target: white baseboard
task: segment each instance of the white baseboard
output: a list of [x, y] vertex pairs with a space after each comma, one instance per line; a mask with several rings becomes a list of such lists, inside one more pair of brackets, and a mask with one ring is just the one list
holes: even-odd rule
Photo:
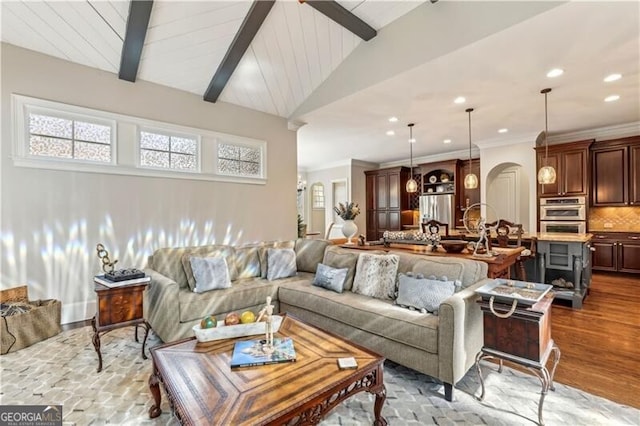
[[90, 300], [90, 301], [70, 303], [63, 303], [61, 310], [61, 324], [67, 324], [90, 319], [94, 316], [97, 311], [97, 304], [95, 300]]

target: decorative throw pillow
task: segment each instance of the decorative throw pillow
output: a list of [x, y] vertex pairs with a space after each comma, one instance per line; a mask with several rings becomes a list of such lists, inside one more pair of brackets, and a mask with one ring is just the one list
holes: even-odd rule
[[261, 278], [267, 278], [268, 263], [267, 258], [267, 253], [270, 248], [295, 248], [295, 241], [279, 241], [277, 242], [273, 242], [265, 243], [258, 248], [258, 253], [261, 270], [260, 275]]
[[396, 277], [399, 261], [399, 256], [393, 254], [379, 255], [361, 253], [358, 258], [352, 292], [380, 299], [393, 299], [395, 292]]
[[426, 279], [421, 275], [414, 277], [410, 275], [399, 274], [398, 280], [399, 282], [398, 291], [398, 295], [395, 303], [401, 306], [422, 311], [424, 313], [429, 312], [437, 314], [440, 304], [446, 299], [455, 293], [457, 287], [459, 288], [455, 281], [448, 281], [445, 276], [443, 280], [437, 280], [434, 275]]
[[191, 257], [190, 261], [196, 285], [193, 291], [197, 293], [201, 293], [212, 290], [230, 288], [231, 284], [227, 263], [225, 257], [208, 257], [204, 258], [198, 257]]
[[333, 268], [320, 263], [317, 266], [316, 274], [312, 283], [313, 285], [325, 288], [339, 293], [343, 293], [343, 289], [347, 276], [348, 270], [347, 268], [339, 269]]
[[294, 249], [290, 248], [269, 248], [267, 251], [267, 279], [270, 281], [297, 275], [296, 256]]
[[326, 248], [322, 263], [333, 268], [341, 269], [346, 267], [348, 270], [345, 282], [342, 290], [352, 290], [353, 282], [359, 253], [355, 252], [352, 250], [348, 250], [335, 246], [330, 246]]

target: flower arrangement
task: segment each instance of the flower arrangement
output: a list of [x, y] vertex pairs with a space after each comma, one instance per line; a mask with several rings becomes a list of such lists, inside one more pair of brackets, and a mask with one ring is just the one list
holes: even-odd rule
[[357, 203], [351, 202], [346, 202], [344, 203], [339, 203], [334, 209], [335, 213], [344, 220], [354, 220], [357, 215], [360, 214], [360, 209]]

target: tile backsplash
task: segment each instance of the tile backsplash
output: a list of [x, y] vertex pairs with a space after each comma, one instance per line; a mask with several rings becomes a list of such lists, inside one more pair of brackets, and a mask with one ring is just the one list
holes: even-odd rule
[[589, 218], [588, 223], [590, 231], [595, 231], [640, 232], [640, 207], [592, 207], [589, 211]]

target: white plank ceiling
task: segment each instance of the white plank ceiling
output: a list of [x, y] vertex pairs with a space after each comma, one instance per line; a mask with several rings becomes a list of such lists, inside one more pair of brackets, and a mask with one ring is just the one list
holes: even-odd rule
[[[287, 117], [320, 85], [361, 42], [358, 37], [307, 5], [295, 1], [279, 0], [274, 6], [221, 95], [219, 100], [277, 115]], [[229, 47], [251, 5], [250, 1], [155, 1], [153, 7], [138, 74], [139, 79], [203, 95]], [[118, 73], [129, 7], [129, 1], [23, 1], [2, 1], [2, 41], [78, 63], [114, 73]], [[365, 0], [338, 2], [377, 30], [418, 6], [420, 1], [400, 1], [386, 2]]]

